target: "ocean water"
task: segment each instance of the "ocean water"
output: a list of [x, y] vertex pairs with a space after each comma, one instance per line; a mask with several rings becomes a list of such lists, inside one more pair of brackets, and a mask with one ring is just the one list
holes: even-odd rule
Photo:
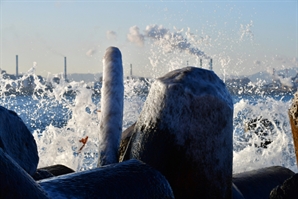
[[[96, 167], [98, 155], [98, 144], [100, 99], [100, 95], [94, 95], [93, 93], [84, 82], [60, 82], [60, 84], [55, 84], [52, 91], [44, 89], [43, 92], [36, 92], [32, 95], [8, 95], [4, 93], [8, 80], [1, 79], [1, 96], [0, 101], [1, 105], [16, 112], [22, 119], [34, 136], [37, 143], [40, 160], [38, 167], [42, 167], [57, 164], [63, 164], [77, 171], [88, 170]], [[233, 172], [235, 173], [275, 165], [283, 166], [297, 172], [297, 168], [290, 125], [289, 122], [288, 112], [293, 96], [289, 95], [262, 96], [258, 95], [244, 96], [233, 96], [234, 103], [233, 134]], [[123, 131], [136, 121], [141, 111], [152, 81], [142, 81], [135, 79], [125, 79], [125, 93], [124, 108]], [[270, 123], [269, 127], [259, 121], [255, 121], [254, 129], [246, 129], [248, 122], [257, 117], [267, 119]], [[272, 141], [266, 148], [258, 147], [264, 139], [268, 139]], [[88, 135], [88, 141], [81, 151], [80, 149], [83, 145], [80, 140]], [[65, 95], [64, 93], [69, 90], [74, 91], [76, 95]], [[265, 136], [259, 136], [254, 132], [261, 130]], [[36, 88], [43, 89], [41, 85], [36, 81]]]

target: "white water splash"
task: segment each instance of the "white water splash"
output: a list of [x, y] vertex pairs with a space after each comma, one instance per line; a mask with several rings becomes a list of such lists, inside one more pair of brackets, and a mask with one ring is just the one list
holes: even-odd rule
[[[275, 165], [283, 166], [297, 172], [297, 168], [295, 158], [292, 135], [289, 122], [288, 113], [290, 102], [284, 102], [281, 100], [276, 100], [271, 97], [264, 97], [256, 100], [252, 99], [254, 102], [242, 99], [234, 105], [234, 147], [233, 172], [236, 173], [265, 167]], [[255, 144], [259, 144], [261, 140], [254, 132], [253, 130], [246, 132], [244, 131], [245, 123], [254, 118], [259, 117], [260, 116], [267, 119], [272, 123], [274, 127], [272, 131], [268, 131], [269, 135], [268, 136], [274, 141], [266, 147], [269, 148], [259, 148], [255, 147]]]

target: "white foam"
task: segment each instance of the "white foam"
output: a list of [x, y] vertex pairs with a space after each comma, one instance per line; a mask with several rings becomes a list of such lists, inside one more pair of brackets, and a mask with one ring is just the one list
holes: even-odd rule
[[[235, 173], [276, 165], [287, 167], [296, 172], [297, 168], [295, 160], [295, 155], [293, 145], [293, 141], [289, 122], [288, 113], [289, 102], [284, 102], [281, 100], [276, 100], [271, 97], [262, 97], [257, 100], [252, 98], [251, 100], [242, 100], [234, 104], [234, 145], [233, 172]], [[268, 147], [267, 149], [261, 148], [257, 148], [253, 145], [260, 142], [260, 138], [252, 131], [244, 132], [245, 123], [251, 119], [255, 118], [260, 116], [267, 119], [273, 124], [274, 128], [272, 131], [268, 131], [268, 136], [274, 141], [266, 147]]]

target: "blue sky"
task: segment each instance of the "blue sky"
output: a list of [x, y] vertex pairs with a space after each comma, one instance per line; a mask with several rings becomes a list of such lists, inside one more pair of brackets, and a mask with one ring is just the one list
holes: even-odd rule
[[[204, 58], [213, 58], [213, 70], [219, 75], [224, 74], [244, 75], [262, 71], [270, 71], [274, 68], [281, 69], [297, 67], [298, 59], [297, 41], [298, 33], [298, 4], [296, 0], [290, 1], [49, 1], [9, 1], [1, 0], [1, 36], [0, 68], [10, 73], [15, 73], [15, 55], [19, 55], [19, 72], [26, 72], [34, 65], [37, 74], [45, 76], [49, 73], [54, 74], [59, 74], [63, 72], [63, 56], [67, 57], [68, 73], [97, 73], [102, 71], [102, 58], [107, 47], [112, 45], [119, 47], [122, 52], [125, 76], [129, 74], [129, 65], [133, 64], [133, 74], [143, 76], [159, 76], [169, 71], [187, 65], [200, 65], [198, 52], [203, 53], [203, 67], [207, 68], [209, 60]], [[155, 36], [149, 33], [154, 30]]]

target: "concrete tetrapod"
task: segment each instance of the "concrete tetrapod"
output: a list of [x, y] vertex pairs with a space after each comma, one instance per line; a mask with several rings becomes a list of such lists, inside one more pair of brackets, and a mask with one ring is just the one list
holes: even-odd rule
[[99, 142], [99, 155], [98, 166], [102, 166], [119, 162], [118, 161], [118, 150], [121, 138], [122, 128], [123, 113], [124, 93], [123, 74], [122, 57], [121, 53], [119, 49], [115, 47], [109, 47], [106, 51], [103, 61], [103, 77], [101, 93], [101, 112]]
[[140, 199], [151, 198], [169, 199], [174, 198], [172, 190], [168, 182], [163, 175], [162, 175], [156, 170], [138, 160], [130, 160], [121, 163], [113, 164], [98, 168], [86, 171], [64, 175], [39, 181], [40, 185], [51, 198], [105, 198], [116, 199], [120, 198], [125, 199], [136, 198]]
[[294, 172], [289, 169], [279, 166], [270, 166], [272, 167], [268, 167], [240, 173], [234, 174], [233, 175], [233, 182], [240, 192], [241, 192], [245, 199], [262, 199], [269, 198], [270, 193], [272, 189], [279, 185], [280, 185], [287, 179], [294, 175]]
[[7, 109], [1, 106], [0, 107], [0, 148], [18, 163], [25, 171], [31, 175], [33, 175], [36, 171], [37, 166], [39, 159], [37, 150], [37, 146], [33, 136], [24, 123], [20, 117], [13, 111]]
[[13, 159], [0, 148], [0, 199], [18, 199], [22, 198], [39, 199], [47, 199], [46, 193], [42, 189], [31, 177], [28, 173], [23, 170]]
[[152, 85], [146, 101], [134, 128], [132, 137], [124, 159], [135, 158], [140, 160], [150, 165], [161, 172], [168, 180], [174, 192], [175, 198], [232, 198], [232, 144], [233, 122], [233, 104], [232, 99], [224, 84], [213, 71], [206, 70], [194, 67], [187, 67], [181, 69], [175, 70], [156, 80]]

